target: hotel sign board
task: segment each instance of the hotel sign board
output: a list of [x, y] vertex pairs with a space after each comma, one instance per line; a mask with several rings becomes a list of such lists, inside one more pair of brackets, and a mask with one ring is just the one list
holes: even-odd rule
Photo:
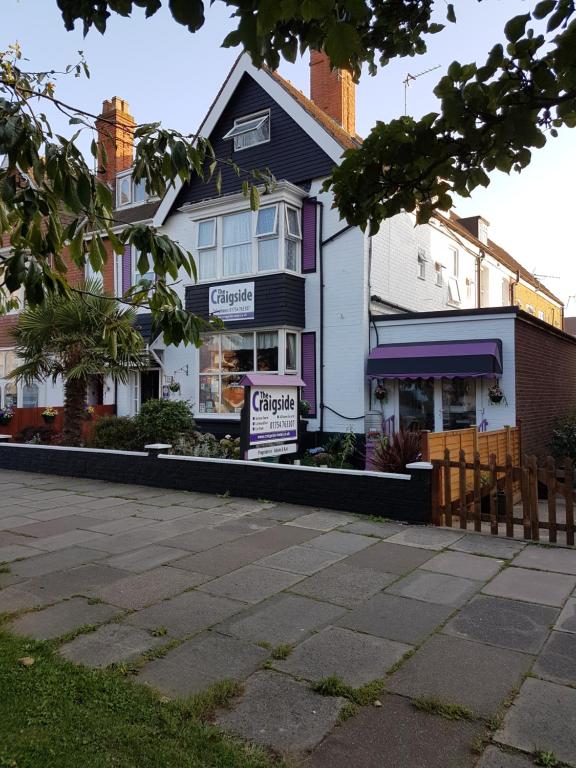
[[245, 388], [245, 395], [241, 418], [241, 455], [247, 459], [255, 459], [278, 456], [298, 451], [299, 427], [299, 404], [301, 380], [291, 376], [257, 375], [246, 375], [243, 380]]
[[231, 322], [243, 320], [253, 320], [255, 315], [255, 282], [244, 282], [242, 283], [222, 284], [210, 286], [208, 293], [209, 307], [209, 314], [218, 317], [225, 322]]

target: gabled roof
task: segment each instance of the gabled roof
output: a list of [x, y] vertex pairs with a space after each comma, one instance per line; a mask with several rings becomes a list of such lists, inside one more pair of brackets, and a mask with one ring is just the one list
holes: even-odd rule
[[[337, 165], [344, 150], [359, 146], [360, 142], [358, 138], [349, 136], [342, 128], [288, 81], [267, 68], [258, 69], [252, 64], [248, 54], [244, 53], [239, 56], [219, 91], [206, 116], [198, 129], [198, 135], [209, 136], [222, 114], [244, 74], [248, 74], [278, 103]], [[176, 181], [174, 186], [169, 189], [160, 204], [153, 220], [154, 226], [161, 226], [169, 213], [183, 185], [181, 181]]]
[[562, 307], [564, 302], [556, 296], [542, 283], [510, 254], [495, 242], [489, 239], [485, 244], [472, 234], [469, 229], [460, 222], [458, 217], [452, 210], [448, 216], [438, 213], [433, 214], [437, 220], [490, 255], [503, 265], [513, 272], [517, 273], [521, 279], [556, 303]]
[[265, 68], [269, 75], [277, 81], [309, 114], [345, 149], [351, 149], [358, 148], [363, 140], [358, 136], [352, 136], [338, 123], [319, 107], [301, 91], [296, 88], [292, 83], [281, 76], [276, 72]]

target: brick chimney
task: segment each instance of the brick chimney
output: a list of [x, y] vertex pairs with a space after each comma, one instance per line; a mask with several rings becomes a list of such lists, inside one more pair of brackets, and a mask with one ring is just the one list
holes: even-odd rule
[[349, 71], [344, 69], [336, 69], [332, 68], [329, 57], [323, 52], [311, 51], [310, 64], [310, 92], [312, 101], [321, 109], [339, 124], [350, 135], [355, 136], [355, 84]]
[[133, 152], [134, 132], [136, 124], [130, 112], [128, 103], [123, 99], [116, 96], [104, 101], [102, 111], [96, 122], [96, 126], [98, 137], [98, 146], [105, 148], [107, 159], [105, 168], [100, 167], [98, 174], [101, 178], [110, 183], [114, 182], [117, 174], [130, 168], [133, 162]]

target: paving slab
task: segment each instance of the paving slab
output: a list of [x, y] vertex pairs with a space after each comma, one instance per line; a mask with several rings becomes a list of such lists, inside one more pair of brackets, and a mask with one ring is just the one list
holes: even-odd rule
[[18, 583], [22, 582], [25, 578], [11, 572], [6, 573], [0, 573], [0, 590]]
[[332, 552], [308, 546], [301, 546], [297, 545], [283, 550], [255, 562], [263, 566], [299, 574], [310, 575], [345, 558], [344, 554]]
[[495, 746], [489, 746], [482, 755], [475, 768], [534, 768], [534, 763], [531, 758], [517, 753], [505, 752], [499, 749]]
[[176, 562], [175, 566], [214, 576], [220, 576], [291, 546], [305, 542], [318, 534], [313, 530], [301, 528], [290, 528], [283, 525], [264, 530], [238, 540], [226, 543], [203, 552], [184, 557]]
[[463, 534], [448, 530], [435, 527], [417, 526], [406, 526], [404, 530], [387, 539], [392, 543], [433, 550], [438, 550], [443, 549], [453, 544], [461, 538]]
[[483, 588], [483, 593], [501, 597], [561, 607], [576, 585], [576, 577], [567, 575], [531, 570], [512, 566], [506, 569], [499, 574], [488, 584]]
[[74, 598], [37, 611], [23, 615], [9, 625], [9, 630], [17, 634], [29, 636], [39, 640], [54, 639], [85, 625], [92, 625], [99, 624], [108, 620], [119, 613], [118, 608], [104, 604], [91, 604], [83, 598]]
[[433, 552], [422, 549], [391, 543], [387, 540], [375, 543], [371, 546], [349, 557], [346, 562], [352, 566], [377, 570], [388, 573], [403, 574], [412, 570], [433, 557]]
[[516, 557], [514, 565], [521, 567], [549, 571], [566, 574], [576, 575], [576, 551], [559, 547], [545, 547], [534, 545], [529, 545]]
[[557, 620], [554, 628], [559, 631], [576, 633], [576, 599], [570, 598], [566, 603]]
[[16, 562], [11, 565], [12, 572], [24, 577], [29, 577], [40, 576], [57, 571], [62, 570], [96, 561], [105, 557], [105, 553], [90, 549], [79, 547], [71, 547], [61, 551], [39, 554], [36, 556], [20, 562]]
[[31, 546], [23, 546], [20, 544], [10, 544], [5, 546], [0, 547], [0, 563], [9, 563], [22, 558], [28, 558], [40, 554], [40, 549], [35, 549]]
[[482, 726], [478, 723], [446, 720], [417, 710], [406, 700], [401, 697], [389, 695], [382, 697], [382, 707], [364, 707], [358, 716], [349, 719], [331, 733], [304, 764], [306, 768], [472, 768], [477, 758], [473, 753], [471, 747], [475, 739], [482, 735]]
[[30, 579], [27, 583], [27, 589], [41, 596], [45, 596], [50, 600], [66, 598], [75, 595], [83, 595], [94, 588], [117, 581], [130, 574], [125, 570], [116, 569], [99, 563], [76, 567], [65, 571], [57, 571]]
[[143, 628], [152, 629], [164, 626], [171, 637], [183, 637], [207, 628], [240, 611], [246, 605], [242, 603], [218, 596], [209, 595], [198, 591], [191, 591], [153, 605], [127, 617], [126, 623]]
[[50, 551], [56, 551], [80, 544], [84, 544], [88, 542], [95, 543], [105, 541], [108, 537], [104, 534], [92, 531], [75, 529], [63, 533], [33, 540], [35, 541], [34, 546], [41, 550]]
[[401, 524], [388, 521], [384, 521], [380, 522], [367, 520], [358, 520], [339, 529], [344, 532], [359, 534], [377, 538], [386, 539], [393, 535], [402, 532], [405, 526]]
[[209, 577], [203, 575], [180, 570], [166, 565], [153, 570], [135, 575], [130, 575], [111, 584], [90, 590], [90, 595], [101, 599], [106, 602], [126, 609], [137, 610], [178, 594], [186, 590], [201, 584]]
[[353, 554], [373, 545], [374, 541], [373, 537], [365, 536], [352, 533], [345, 533], [336, 530], [324, 534], [310, 540], [304, 545], [336, 553], [347, 555]]
[[264, 508], [258, 511], [251, 513], [251, 516], [255, 518], [264, 518], [280, 522], [288, 522], [297, 518], [310, 514], [312, 508], [298, 505], [284, 504], [277, 504], [275, 505], [268, 505]]
[[84, 543], [83, 547], [107, 553], [109, 556], [122, 554], [140, 549], [154, 543], [161, 542], [164, 547], [163, 539], [174, 534], [168, 534], [157, 526], [150, 526], [135, 530], [128, 533], [121, 533], [113, 535], [104, 535], [96, 540], [91, 540]]
[[146, 518], [142, 518], [134, 516], [128, 516], [120, 519], [102, 522], [101, 520], [91, 524], [84, 524], [81, 528], [110, 535], [120, 533], [129, 532], [136, 529], [154, 525], [155, 521], [152, 521]]
[[380, 637], [414, 645], [418, 645], [442, 623], [449, 617], [453, 610], [450, 606], [426, 603], [385, 593], [375, 595], [370, 599], [347, 614], [338, 621], [339, 625]]
[[5, 613], [13, 613], [22, 610], [26, 610], [44, 605], [50, 601], [47, 599], [27, 590], [26, 587], [27, 582], [4, 588], [0, 591], [0, 614]]
[[194, 512], [190, 508], [179, 505], [169, 506], [155, 506], [147, 504], [138, 504], [137, 514], [139, 518], [147, 519], [151, 522], [156, 521], [165, 521], [172, 520], [188, 516]]
[[328, 531], [355, 521], [356, 517], [345, 513], [322, 511], [317, 511], [310, 514], [299, 517], [287, 523], [287, 526], [303, 527], [321, 531]]
[[391, 574], [365, 568], [360, 568], [348, 565], [348, 561], [341, 561], [297, 583], [289, 590], [295, 593], [330, 602], [350, 608], [354, 608], [384, 588], [397, 578], [396, 574]]
[[328, 627], [298, 645], [286, 660], [273, 662], [274, 667], [279, 671], [312, 681], [317, 681], [335, 674], [351, 687], [358, 687], [383, 677], [388, 669], [401, 659], [411, 646], [338, 627]]
[[30, 523], [14, 530], [19, 533], [28, 536], [40, 538], [45, 538], [79, 528], [86, 529], [92, 525], [96, 525], [100, 522], [98, 519], [80, 515], [67, 515], [51, 521], [38, 521]]
[[181, 550], [171, 547], [166, 547], [159, 544], [152, 544], [152, 545], [133, 551], [113, 556], [104, 561], [109, 566], [139, 573], [155, 568], [183, 556], [187, 554], [186, 550]]
[[388, 587], [386, 592], [405, 597], [438, 604], [450, 606], [456, 608], [462, 605], [481, 588], [482, 582], [475, 581], [445, 574], [425, 571], [418, 569]]
[[482, 534], [468, 534], [459, 539], [448, 547], [453, 550], [502, 559], [510, 559], [514, 557], [525, 548], [526, 544], [511, 539], [499, 538]]
[[552, 631], [533, 668], [534, 674], [545, 679], [565, 685], [576, 686], [576, 635], [568, 633]]
[[533, 654], [540, 651], [558, 614], [558, 609], [542, 605], [478, 595], [452, 618], [444, 628], [444, 633], [492, 645]]
[[10, 510], [12, 514], [5, 516], [0, 519], [0, 527], [4, 530], [15, 530], [23, 526], [34, 522], [34, 518], [24, 515], [24, 510], [17, 510], [22, 512], [22, 514], [16, 514], [16, 510]]
[[495, 714], [505, 700], [529, 670], [533, 660], [531, 656], [506, 649], [498, 648], [443, 635], [434, 635], [389, 678], [388, 688], [392, 691], [411, 697], [435, 698], [446, 703], [462, 705], [481, 717], [487, 718]]
[[313, 692], [307, 685], [275, 672], [265, 671], [254, 674], [246, 683], [244, 695], [232, 710], [218, 714], [216, 721], [218, 725], [239, 735], [247, 740], [267, 745], [280, 752], [298, 753], [314, 748], [336, 724], [345, 700], [337, 697], [323, 697]]
[[79, 636], [59, 649], [60, 653], [68, 660], [76, 663], [98, 668], [102, 668], [114, 663], [126, 662], [134, 659], [154, 647], [166, 643], [165, 638], [152, 636], [149, 632], [127, 625], [112, 623], [101, 627], [93, 632]]
[[524, 683], [518, 696], [506, 715], [502, 727], [494, 736], [496, 741], [531, 753], [538, 751], [551, 751], [559, 761], [563, 761], [572, 765], [576, 764], [576, 689], [545, 681], [528, 678]]
[[208, 550], [225, 543], [241, 538], [243, 534], [236, 531], [222, 530], [218, 527], [205, 527], [169, 538], [162, 540], [162, 546], [170, 546], [196, 553]]
[[256, 565], [249, 565], [218, 578], [212, 580], [200, 587], [200, 591], [204, 591], [213, 594], [228, 597], [248, 603], [257, 603], [293, 585], [304, 578], [301, 574], [263, 567]]
[[452, 551], [443, 551], [422, 565], [420, 569], [457, 576], [473, 580], [486, 581], [495, 576], [504, 564], [504, 560], [495, 559], [476, 555]]
[[184, 697], [195, 693], [220, 680], [228, 679], [243, 680], [256, 671], [268, 656], [268, 651], [253, 644], [213, 632], [205, 632], [170, 651], [165, 657], [149, 662], [138, 676], [138, 682], [144, 682], [171, 696]]
[[275, 645], [287, 643], [298, 643], [312, 631], [334, 622], [346, 612], [344, 608], [327, 603], [319, 602], [308, 598], [290, 594], [279, 594], [252, 608], [248, 609], [217, 626], [220, 632], [255, 642], [265, 641]]

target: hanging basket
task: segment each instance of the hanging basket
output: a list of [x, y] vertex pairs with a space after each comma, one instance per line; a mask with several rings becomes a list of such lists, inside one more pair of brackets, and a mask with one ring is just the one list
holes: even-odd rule
[[499, 404], [504, 400], [505, 396], [503, 391], [500, 386], [498, 382], [496, 382], [488, 388], [488, 397], [491, 403], [495, 404]]
[[385, 386], [379, 383], [375, 388], [374, 392], [374, 396], [378, 401], [382, 402], [386, 402], [388, 399], [388, 392]]

